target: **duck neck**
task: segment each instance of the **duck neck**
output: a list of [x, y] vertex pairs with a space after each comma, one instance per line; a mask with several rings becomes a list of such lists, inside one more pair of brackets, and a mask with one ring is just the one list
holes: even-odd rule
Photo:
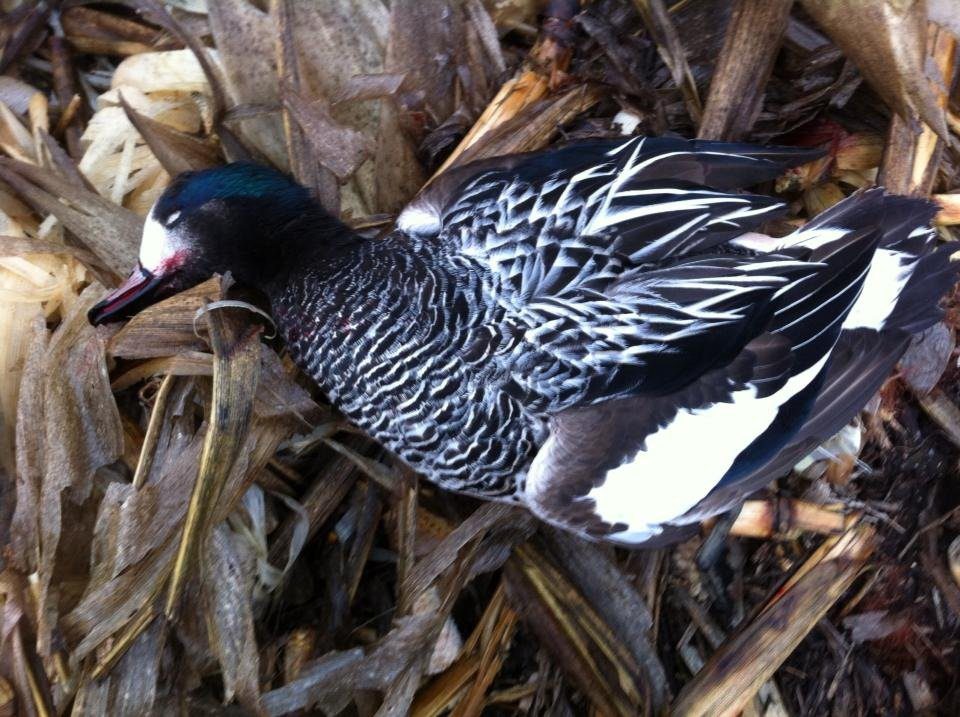
[[359, 235], [350, 228], [318, 207], [310, 207], [297, 215], [261, 228], [263, 236], [254, 241], [256, 249], [247, 255], [254, 258], [254, 262], [246, 262], [250, 276], [237, 276], [239, 280], [252, 284], [263, 291], [270, 298], [277, 295], [290, 280], [306, 268], [334, 271], [345, 263], [349, 263], [351, 257], [367, 240]]

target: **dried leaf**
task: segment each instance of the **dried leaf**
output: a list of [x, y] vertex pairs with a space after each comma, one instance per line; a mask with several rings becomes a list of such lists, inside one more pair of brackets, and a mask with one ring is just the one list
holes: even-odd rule
[[1, 160], [0, 165], [0, 176], [11, 185], [29, 202], [39, 210], [56, 216], [107, 267], [119, 276], [124, 275], [136, 262], [140, 236], [142, 232], [142, 221], [134, 214], [111, 202], [44, 169], [9, 160]]
[[[428, 119], [438, 124], [451, 115], [456, 108], [454, 94], [457, 49], [464, 43], [464, 18], [462, 10], [447, 0], [430, 0], [426, 2], [401, 0], [391, 5], [389, 40], [385, 65], [387, 71], [405, 75], [404, 88], [417, 93], [403, 103], [387, 103], [381, 116], [381, 134], [376, 152], [376, 159], [378, 208], [382, 211], [396, 211], [408, 202], [426, 179], [413, 149], [414, 142], [421, 139]], [[410, 134], [418, 135], [411, 139]]]
[[927, 394], [936, 386], [947, 367], [955, 347], [955, 339], [952, 331], [943, 322], [939, 322], [922, 333], [913, 337], [909, 348], [900, 361], [900, 375], [917, 394]]
[[348, 179], [371, 153], [371, 144], [363, 134], [338, 123], [331, 115], [322, 100], [308, 102], [298, 95], [291, 92], [284, 97], [284, 104], [302, 129], [314, 152], [318, 161], [333, 172], [341, 180]]
[[219, 153], [214, 145], [169, 127], [164, 124], [139, 113], [128, 104], [121, 94], [120, 99], [127, 116], [167, 172], [172, 176], [187, 171], [204, 169], [215, 166], [220, 163]]
[[[210, 26], [218, 51], [226, 82], [226, 90], [233, 104], [246, 104], [279, 107], [282, 86], [278, 81], [275, 51], [276, 29], [271, 16], [245, 0], [225, 0], [210, 5], [209, 11]], [[237, 130], [244, 143], [257, 149], [275, 165], [282, 168], [287, 168], [287, 156], [279, 113], [248, 118], [237, 123]]]
[[[144, 93], [162, 92], [189, 95], [193, 93], [209, 95], [211, 88], [200, 64], [192, 51], [185, 49], [137, 54], [127, 58], [118, 65], [111, 79], [111, 88], [135, 88]], [[208, 57], [213, 60], [214, 55], [209, 52]]]
[[[291, 2], [290, 7], [293, 16], [291, 29], [300, 60], [301, 94], [310, 100], [323, 98], [331, 102], [354, 76], [385, 72], [384, 59], [389, 13], [386, 5], [380, 2], [320, 3]], [[391, 143], [397, 137], [382, 136], [380, 125], [380, 102], [348, 102], [329, 108], [334, 121], [363, 134], [370, 143], [381, 140]], [[341, 189], [341, 207], [346, 215], [365, 216], [377, 212], [374, 185], [378, 170], [368, 161]]]
[[31, 424], [34, 430], [42, 428], [43, 440], [42, 449], [42, 481], [39, 485], [39, 513], [19, 519], [21, 525], [30, 520], [39, 520], [38, 613], [41, 617], [38, 628], [41, 651], [49, 652], [52, 626], [45, 622], [55, 586], [53, 580], [61, 532], [74, 528], [77, 515], [93, 490], [93, 475], [96, 470], [117, 460], [123, 451], [123, 433], [118, 411], [109, 385], [102, 343], [86, 319], [86, 313], [95, 302], [98, 288], [91, 285], [82, 295], [50, 340], [42, 359], [42, 424]]
[[857, 66], [871, 85], [902, 118], [915, 124], [917, 115], [947, 142], [948, 133], [943, 110], [926, 74], [927, 24], [926, 3], [921, 0], [882, 0], [866, 3], [850, 3], [834, 0], [827, 2], [804, 0], [803, 7]]
[[850, 631], [850, 640], [856, 644], [868, 641], [880, 640], [907, 626], [908, 622], [903, 616], [895, 617], [882, 610], [875, 610], [848, 616], [843, 619], [843, 626]]
[[133, 359], [163, 357], [205, 349], [208, 344], [193, 331], [196, 312], [207, 302], [221, 298], [223, 289], [221, 279], [217, 276], [190, 289], [151, 306], [140, 312], [117, 332], [108, 343], [108, 351], [112, 356]]
[[156, 699], [166, 627], [161, 621], [155, 620], [134, 642], [121, 658], [109, 676], [107, 709], [105, 713], [121, 717], [136, 717], [151, 713]]
[[16, 423], [12, 428], [16, 428], [16, 510], [13, 516], [10, 536], [13, 549], [12, 563], [24, 574], [36, 573], [40, 560], [40, 496], [44, 473], [44, 394], [43, 387], [44, 357], [47, 351], [49, 335], [42, 317], [38, 314], [25, 327], [28, 332], [20, 338], [24, 342], [22, 374], [17, 388]]
[[467, 544], [499, 524], [518, 518], [518, 511], [510, 506], [496, 503], [485, 503], [455, 529], [426, 557], [419, 561], [411, 572], [406, 584], [402, 589], [407, 596], [407, 604], [426, 589], [442, 572], [446, 570], [456, 561], [460, 551]]
[[235, 536], [224, 525], [213, 530], [204, 552], [202, 578], [205, 613], [212, 649], [221, 666], [224, 683], [224, 700], [230, 702], [236, 694], [242, 704], [255, 711], [259, 703], [259, 659], [251, 604], [255, 563], [251, 555], [242, 550]]
[[254, 394], [259, 379], [260, 359], [259, 328], [250, 330], [236, 309], [217, 309], [206, 312], [214, 356], [213, 388], [208, 429], [204, 437], [198, 472], [180, 541], [177, 558], [172, 570], [164, 611], [169, 620], [176, 613], [185, 581], [196, 565], [203, 544], [216, 522], [216, 509], [234, 464], [240, 455], [250, 423]]
[[75, 261], [52, 253], [64, 248], [44, 242], [20, 237], [0, 237], [0, 344], [4, 349], [0, 356], [0, 467], [5, 468], [11, 476], [14, 472], [13, 444], [17, 399], [26, 353], [34, 335], [38, 330], [36, 320], [66, 312], [76, 300], [82, 282], [87, 278], [84, 269]]
[[396, 94], [405, 78], [403, 73], [380, 73], [376, 74], [362, 74], [349, 77], [331, 101], [333, 106], [355, 102], [390, 97]]

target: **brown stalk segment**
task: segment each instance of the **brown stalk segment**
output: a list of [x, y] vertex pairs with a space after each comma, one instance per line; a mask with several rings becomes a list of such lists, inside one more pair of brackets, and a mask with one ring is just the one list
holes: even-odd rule
[[0, 250], [3, 256], [21, 256], [39, 253], [61, 254], [75, 258], [82, 263], [97, 263], [96, 257], [81, 248], [70, 247], [54, 242], [33, 238], [4, 236], [0, 235]]
[[283, 650], [283, 675], [284, 683], [288, 683], [297, 679], [301, 673], [305, 664], [310, 660], [315, 650], [319, 634], [315, 628], [308, 626], [303, 626], [295, 629], [288, 638]]
[[777, 499], [746, 501], [730, 530], [730, 535], [742, 537], [767, 538], [797, 530], [829, 535], [838, 534], [844, 530], [847, 519], [841, 506], [822, 505], [800, 500]]
[[[300, 183], [312, 189], [325, 208], [334, 215], [339, 215], [340, 201], [339, 188], [336, 178], [331, 170], [318, 164], [315, 154], [310, 152], [300, 124], [295, 120], [287, 103], [283, 102], [281, 115], [289, 165], [292, 174]], [[301, 76], [292, 29], [289, 0], [270, 0], [271, 13], [277, 28], [276, 47], [275, 52], [281, 99], [291, 95], [297, 96], [301, 90]]]
[[83, 6], [74, 6], [62, 13], [61, 18], [65, 35], [69, 41], [79, 52], [89, 54], [129, 55], [175, 48], [179, 43], [172, 42], [156, 29], [137, 21], [107, 12]]
[[[78, 98], [75, 74], [69, 46], [64, 37], [50, 37], [50, 51], [54, 88], [65, 117], [70, 114], [69, 110], [74, 98]], [[65, 124], [62, 131], [67, 150], [72, 158], [79, 160], [82, 155], [83, 149], [80, 144], [81, 129], [79, 120], [79, 103], [72, 116]]]
[[686, 53], [678, 32], [671, 19], [664, 0], [633, 0], [649, 32], [656, 42], [659, 54], [671, 72], [672, 78], [682, 94], [690, 117], [694, 124], [700, 124], [702, 117], [703, 109], [694, 77], [687, 61]]
[[168, 374], [164, 378], [156, 395], [133, 478], [131, 482], [134, 488], [142, 488], [153, 462], [154, 454], [162, 425], [168, 399], [176, 377], [172, 374]]
[[464, 645], [460, 656], [455, 663], [420, 691], [411, 708], [411, 717], [437, 717], [452, 706], [451, 717], [464, 717], [468, 715], [479, 715], [486, 702], [486, 694], [490, 684], [499, 672], [515, 631], [518, 616], [506, 603], [506, 593], [502, 581], [489, 601], [479, 622]]
[[938, 194], [933, 196], [933, 200], [939, 204], [941, 208], [935, 220], [936, 224], [943, 226], [960, 225], [960, 193], [952, 193], [950, 194]]
[[[563, 29], [571, 20], [578, 10], [579, 3], [566, 0], [560, 1], [554, 0], [547, 9], [543, 32], [540, 39], [530, 52], [528, 63], [518, 74], [503, 85], [467, 134], [432, 177], [431, 181], [450, 167], [467, 161], [460, 156], [491, 132], [518, 115], [525, 109], [545, 98], [569, 65], [572, 53]], [[475, 152], [470, 160], [493, 154]]]
[[706, 139], [741, 140], [751, 128], [760, 111], [765, 89], [786, 27], [793, 0], [767, 0], [763, 3], [752, 0], [736, 0], [731, 15], [722, 50], [714, 71], [699, 130], [698, 136]]
[[586, 86], [576, 86], [563, 93], [549, 97], [519, 109], [514, 116], [498, 125], [489, 127], [482, 139], [463, 151], [456, 164], [462, 164], [485, 158], [532, 151], [545, 147], [559, 127], [589, 109], [599, 101], [602, 95], [599, 89]]
[[476, 680], [476, 676], [480, 666], [479, 656], [474, 655], [467, 655], [459, 658], [456, 662], [419, 692], [411, 707], [410, 717], [438, 717], [450, 708], [457, 696]]
[[415, 553], [417, 529], [418, 497], [418, 483], [416, 474], [405, 470], [399, 498], [397, 502], [397, 551], [398, 555], [397, 572], [397, 583], [400, 587], [397, 603], [397, 614], [402, 615], [408, 614], [413, 609], [413, 601], [405, 589], [409, 584], [408, 579], [415, 563]]
[[185, 580], [196, 568], [201, 546], [211, 530], [210, 518], [248, 431], [260, 369], [260, 328], [250, 329], [242, 314], [239, 318], [229, 309], [208, 311], [207, 318], [214, 357], [212, 397], [207, 430], [204, 440], [197, 477], [192, 494], [168, 588], [164, 611], [168, 620], [175, 617]]
[[491, 685], [501, 669], [514, 636], [518, 620], [517, 613], [504, 603], [504, 592], [502, 583], [488, 605], [488, 614], [497, 616], [484, 634], [486, 638], [481, 652], [477, 678], [472, 683], [451, 712], [451, 717], [479, 717], [486, 703], [486, 695]]
[[56, 135], [60, 135], [64, 133], [77, 117], [82, 106], [82, 98], [77, 94], [73, 94], [70, 99], [68, 104], [63, 108], [62, 113], [57, 123], [53, 133]]
[[702, 670], [687, 684], [673, 706], [673, 715], [735, 715], [740, 712], [854, 581], [875, 547], [875, 530], [869, 525], [854, 522], [843, 535], [828, 539], [773, 596], [755, 618], [722, 646], [709, 660]]
[[538, 102], [547, 94], [549, 86], [548, 78], [535, 70], [525, 68], [520, 75], [506, 82], [460, 143], [435, 173], [434, 178], [458, 162], [459, 157], [488, 133], [515, 116], [526, 107]]
[[509, 596], [514, 607], [557, 663], [586, 695], [601, 714], [618, 715], [636, 715], [647, 702], [640, 677], [640, 669], [632, 655], [574, 585], [566, 577], [534, 544], [528, 543], [516, 549], [506, 565], [505, 572]]
[[946, 436], [955, 446], [960, 447], [960, 408], [939, 389], [935, 389], [924, 395], [916, 394], [918, 402], [930, 419], [939, 426]]
[[[899, 114], [895, 114], [888, 130], [886, 149], [877, 182], [893, 193], [917, 196], [929, 196], [933, 187], [943, 148], [943, 142], [939, 139], [935, 130], [926, 124], [921, 126], [919, 133]], [[944, 80], [944, 87], [937, 90], [936, 103], [941, 108], [946, 107], [949, 99], [949, 91], [956, 81], [957, 49], [957, 38], [944, 29], [932, 23], [928, 25], [927, 49], [928, 53]]]

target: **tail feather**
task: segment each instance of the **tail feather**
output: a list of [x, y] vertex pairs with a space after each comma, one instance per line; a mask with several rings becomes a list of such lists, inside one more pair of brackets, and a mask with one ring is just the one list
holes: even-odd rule
[[883, 328], [898, 329], [911, 333], [917, 333], [927, 329], [942, 318], [944, 312], [939, 302], [957, 281], [960, 262], [950, 260], [951, 256], [960, 249], [957, 242], [950, 242], [934, 249], [914, 262], [914, 266], [909, 277], [900, 293], [894, 309], [885, 320]]
[[956, 281], [960, 264], [951, 261], [950, 256], [959, 249], [952, 243], [937, 247], [936, 232], [930, 227], [937, 206], [923, 199], [886, 194], [882, 188], [873, 188], [855, 194], [822, 213], [799, 230], [784, 238], [778, 248], [782, 250], [808, 249], [813, 260], [841, 237], [866, 229], [880, 230], [881, 236], [860, 296], [844, 323], [844, 329], [867, 328], [877, 330], [896, 329], [913, 333], [927, 328], [943, 317], [939, 302]]

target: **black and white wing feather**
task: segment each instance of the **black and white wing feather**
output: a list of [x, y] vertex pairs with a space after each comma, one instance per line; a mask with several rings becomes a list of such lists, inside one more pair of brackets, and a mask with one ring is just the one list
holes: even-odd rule
[[505, 389], [525, 405], [537, 410], [552, 412], [630, 395], [664, 395], [686, 386], [702, 374], [733, 360], [746, 344], [767, 329], [774, 317], [776, 296], [794, 296], [793, 290], [802, 291], [823, 266], [776, 256], [755, 260], [726, 256], [713, 256], [622, 277], [602, 293], [577, 287], [546, 297], [534, 297], [513, 313], [513, 323], [519, 327], [519, 338], [513, 353], [502, 357], [512, 376]]
[[[542, 518], [592, 536], [638, 544], [658, 537], [670, 523], [687, 514], [686, 523], [711, 514], [691, 510], [720, 485], [737, 483], [769, 463], [802, 428], [820, 391], [845, 320], [859, 298], [881, 235], [875, 228], [849, 232], [812, 250], [803, 262], [778, 255], [733, 259], [744, 273], [757, 266], [759, 275], [772, 274], [779, 262], [787, 279], [779, 286], [750, 292], [740, 285], [726, 295], [733, 305], [716, 304], [716, 298], [683, 297], [684, 305], [751, 316], [748, 322], [712, 325], [676, 356], [666, 355], [664, 364], [652, 366], [662, 382], [657, 386], [640, 386], [621, 399], [562, 411], [551, 417], [551, 435], [534, 460], [526, 483], [526, 500]], [[705, 260], [679, 262], [679, 269], [704, 264]], [[641, 293], [644, 273], [629, 287]], [[678, 375], [670, 376], [671, 359], [681, 369]]]
[[786, 168], [815, 158], [817, 152], [665, 138], [637, 138], [629, 140], [591, 141], [532, 155], [491, 160], [457, 169], [442, 177], [398, 217], [398, 229], [413, 235], [439, 238], [443, 246], [488, 267], [502, 279], [502, 291], [520, 301], [574, 287], [600, 288], [626, 268], [707, 251], [783, 212], [783, 204], [769, 197], [730, 192], [775, 177]]

